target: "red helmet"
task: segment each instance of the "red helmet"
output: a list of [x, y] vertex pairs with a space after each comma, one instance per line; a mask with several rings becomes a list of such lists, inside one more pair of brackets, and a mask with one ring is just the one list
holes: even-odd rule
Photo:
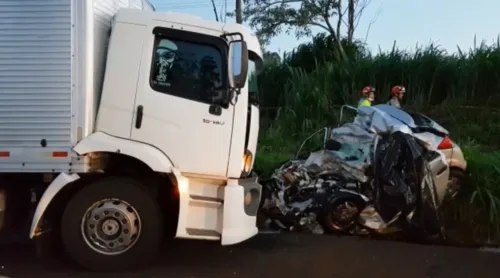
[[372, 92], [375, 93], [376, 89], [372, 86], [367, 86], [363, 88], [362, 91], [362, 95], [366, 97]]
[[404, 93], [402, 94], [406, 93], [406, 90], [404, 86], [400, 85], [398, 85], [394, 86], [391, 90], [391, 94], [394, 98], [394, 96], [398, 96], [399, 94]]

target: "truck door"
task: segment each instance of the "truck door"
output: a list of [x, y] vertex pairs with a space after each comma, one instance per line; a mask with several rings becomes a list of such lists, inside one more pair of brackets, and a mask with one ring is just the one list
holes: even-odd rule
[[228, 103], [227, 44], [221, 37], [191, 32], [184, 30], [155, 27], [144, 42], [142, 59], [134, 109], [134, 117], [131, 129], [131, 139], [152, 145], [164, 152], [181, 172], [220, 176], [226, 176], [233, 122], [233, 106]]

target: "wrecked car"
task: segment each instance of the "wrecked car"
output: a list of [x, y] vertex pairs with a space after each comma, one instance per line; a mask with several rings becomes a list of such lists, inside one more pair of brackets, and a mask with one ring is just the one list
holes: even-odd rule
[[[449, 178], [443, 198], [448, 200], [452, 200], [458, 195], [467, 189], [461, 188], [466, 175], [467, 162], [461, 149], [456, 143], [452, 141], [447, 130], [436, 122], [428, 117], [420, 113], [406, 111], [387, 105], [381, 105], [374, 108], [385, 113], [395, 119], [400, 121], [411, 128], [413, 135], [428, 145], [432, 149], [436, 149], [445, 156], [450, 168]], [[444, 188], [439, 187], [440, 192]]]
[[463, 188], [464, 180], [465, 182], [467, 163], [463, 153], [459, 145], [454, 142], [449, 136], [449, 132], [445, 128], [426, 116], [419, 113], [411, 112], [406, 112], [412, 117], [414, 126], [417, 132], [414, 131], [414, 135], [423, 141], [429, 144], [434, 148], [436, 148], [445, 155], [450, 167], [450, 173], [447, 188], [446, 197], [448, 200], [452, 200], [459, 195], [462, 195], [471, 188]]
[[315, 133], [324, 132], [323, 146], [318, 150], [305, 155], [300, 154], [277, 169], [270, 180], [266, 183], [261, 210], [267, 218], [267, 223], [271, 228], [283, 230], [306, 230], [314, 233], [333, 232], [342, 232], [352, 234], [385, 233], [410, 229], [428, 235], [442, 235], [442, 228], [438, 208], [444, 198], [449, 174], [449, 166], [443, 154], [413, 135], [412, 127], [385, 111], [387, 105], [377, 105], [360, 108], [354, 121], [333, 129], [325, 128]]

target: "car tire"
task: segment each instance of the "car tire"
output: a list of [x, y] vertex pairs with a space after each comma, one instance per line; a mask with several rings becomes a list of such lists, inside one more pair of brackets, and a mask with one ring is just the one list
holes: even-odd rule
[[[344, 196], [338, 198], [329, 204], [326, 208], [322, 215], [321, 221], [326, 232], [331, 233], [343, 233], [350, 234], [354, 228], [359, 224], [358, 219], [360, 214], [366, 205], [362, 200], [361, 202], [358, 198], [354, 198], [349, 196]], [[339, 218], [339, 210], [344, 210], [350, 211], [346, 221], [342, 221]], [[343, 214], [344, 212], [340, 212]]]
[[[132, 179], [126, 178], [108, 177], [92, 183], [82, 189], [70, 200], [63, 213], [61, 221], [61, 235], [63, 247], [73, 260], [82, 266], [93, 271], [123, 271], [142, 267], [148, 264], [158, 252], [161, 243], [163, 227], [162, 216], [158, 203], [139, 183]], [[95, 244], [99, 240], [101, 244], [116, 250], [119, 245], [125, 245], [128, 241], [132, 242], [127, 249], [123, 247], [121, 251], [113, 253]]]
[[[451, 168], [450, 171], [449, 177], [449, 181], [447, 187], [447, 193], [448, 197], [452, 200], [457, 198], [461, 198], [467, 196], [469, 192], [468, 191], [466, 186], [464, 186], [466, 182], [466, 174], [463, 170], [456, 168]], [[455, 188], [450, 188], [450, 186], [452, 186]], [[452, 184], [452, 182], [456, 183], [457, 184]], [[457, 192], [454, 195], [453, 192]]]

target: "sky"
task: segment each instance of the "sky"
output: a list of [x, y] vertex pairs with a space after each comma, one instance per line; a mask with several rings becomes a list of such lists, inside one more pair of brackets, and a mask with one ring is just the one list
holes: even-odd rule
[[[371, 0], [370, 5], [365, 9], [355, 33], [355, 37], [366, 42], [372, 51], [385, 50], [390, 50], [395, 42], [400, 49], [414, 50], [417, 45], [426, 45], [433, 43], [440, 46], [449, 52], [457, 52], [457, 45], [463, 50], [474, 46], [474, 36], [478, 46], [483, 39], [489, 44], [496, 42], [500, 32], [500, 0]], [[192, 14], [207, 19], [215, 20], [212, 4], [210, 0], [149, 0], [159, 11], [172, 11]], [[310, 38], [296, 39], [294, 35], [282, 34], [272, 40], [267, 50], [279, 52], [290, 51], [302, 42], [309, 42]], [[214, 0], [219, 14], [224, 7], [224, 0]], [[234, 10], [235, 0], [227, 0], [227, 11]], [[227, 22], [234, 22], [234, 18], [228, 18]]]

